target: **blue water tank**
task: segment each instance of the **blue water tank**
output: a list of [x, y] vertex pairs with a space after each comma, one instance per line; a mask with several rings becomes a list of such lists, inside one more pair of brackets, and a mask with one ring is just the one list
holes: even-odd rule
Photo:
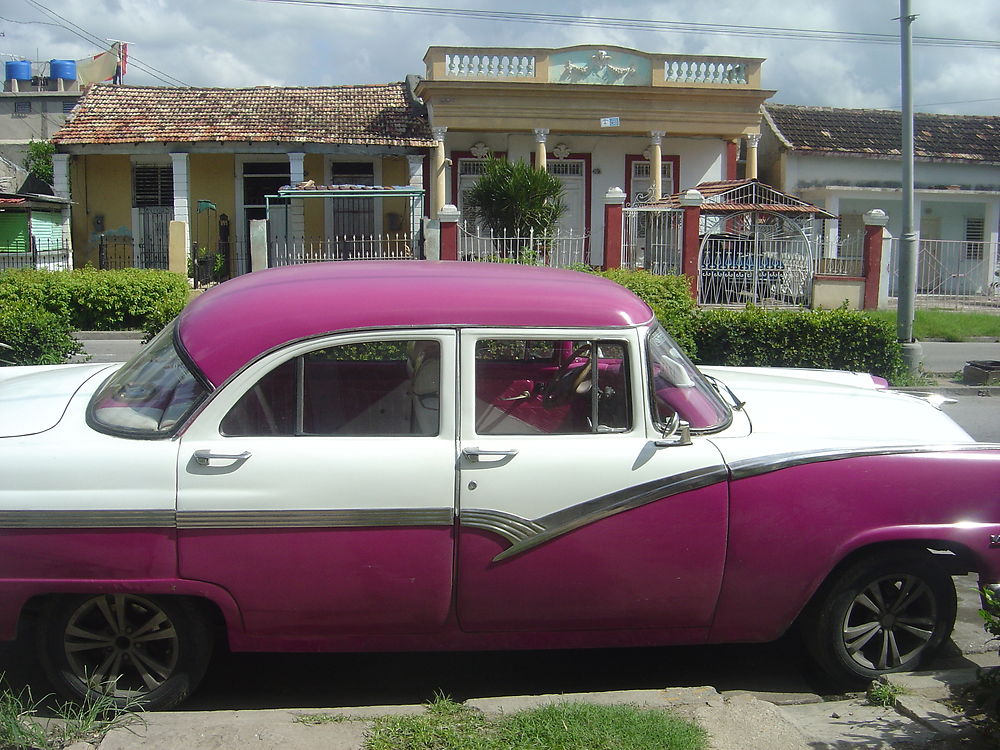
[[76, 80], [77, 77], [76, 64], [75, 60], [62, 60], [52, 59], [50, 62], [50, 77], [55, 79]]
[[13, 60], [5, 62], [5, 80], [30, 81], [32, 77], [31, 62], [27, 60]]

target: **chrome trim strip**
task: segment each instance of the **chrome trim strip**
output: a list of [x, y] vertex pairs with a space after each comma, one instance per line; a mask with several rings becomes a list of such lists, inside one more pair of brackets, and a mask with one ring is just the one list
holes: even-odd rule
[[175, 513], [171, 510], [100, 510], [78, 511], [52, 510], [29, 511], [21, 510], [0, 511], [0, 528], [54, 528], [172, 528], [175, 524]]
[[534, 521], [501, 511], [477, 509], [462, 509], [460, 516], [461, 525], [486, 530], [502, 536], [512, 543], [516, 543], [544, 531], [544, 527]]
[[729, 475], [727, 467], [721, 465], [695, 470], [675, 476], [655, 480], [601, 496], [533, 520], [500, 511], [477, 509], [461, 509], [460, 525], [493, 531], [511, 542], [511, 546], [493, 558], [493, 562], [499, 562], [596, 521], [672, 496], [727, 481]]
[[1000, 444], [982, 443], [956, 443], [952, 444], [936, 444], [862, 447], [847, 449], [829, 449], [786, 453], [736, 461], [730, 464], [732, 480], [748, 478], [787, 468], [814, 463], [841, 460], [851, 458], [890, 455], [903, 455], [938, 452], [963, 452], [987, 450], [1000, 450]]
[[438, 526], [451, 526], [454, 520], [453, 508], [382, 509], [373, 509], [269, 511], [265, 510], [215, 511], [124, 510], [69, 511], [59, 510], [25, 511], [0, 511], [0, 528], [170, 528], [187, 529], [220, 528], [296, 528]]
[[177, 528], [182, 529], [235, 528], [300, 528], [422, 526], [451, 526], [454, 519], [453, 508], [427, 508], [405, 509], [379, 508], [375, 509], [302, 510], [274, 511], [270, 510], [206, 511], [178, 511], [177, 516]]

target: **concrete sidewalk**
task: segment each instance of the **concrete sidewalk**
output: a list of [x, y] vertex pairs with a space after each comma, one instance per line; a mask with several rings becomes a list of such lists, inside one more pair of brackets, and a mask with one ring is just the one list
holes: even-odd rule
[[[810, 694], [721, 693], [708, 687], [471, 699], [464, 704], [490, 714], [509, 713], [563, 700], [603, 704], [630, 704], [652, 708], [668, 708], [700, 724], [708, 732], [710, 750], [786, 750], [902, 748], [975, 749], [988, 747], [974, 727], [945, 703], [955, 691], [975, 681], [976, 668], [894, 675], [888, 681], [901, 691], [893, 708], [870, 706], [862, 695], [829, 702]], [[260, 750], [361, 750], [369, 721], [377, 716], [419, 714], [425, 708], [411, 705], [315, 710], [273, 710], [148, 713], [130, 728], [112, 730], [99, 745], [99, 750], [234, 750], [251, 747]], [[974, 658], [987, 667], [998, 663], [995, 653]], [[86, 750], [86, 743], [81, 743], [73, 750]]]

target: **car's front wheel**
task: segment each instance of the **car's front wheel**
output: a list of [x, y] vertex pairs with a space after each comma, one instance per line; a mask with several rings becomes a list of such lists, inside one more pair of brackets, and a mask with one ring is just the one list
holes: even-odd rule
[[204, 674], [211, 651], [211, 639], [204, 618], [188, 601], [169, 597], [157, 598], [128, 594], [103, 594], [53, 598], [42, 610], [38, 633], [38, 644], [41, 663], [54, 688], [66, 698], [80, 702], [101, 694], [111, 697], [119, 707], [169, 708], [183, 700], [197, 685]]
[[902, 551], [890, 554], [867, 557], [847, 567], [820, 592], [803, 616], [804, 638], [807, 650], [837, 688], [862, 688], [881, 674], [911, 670], [935, 652], [951, 634], [956, 616], [956, 595], [954, 585], [946, 570], [932, 560], [928, 553]]

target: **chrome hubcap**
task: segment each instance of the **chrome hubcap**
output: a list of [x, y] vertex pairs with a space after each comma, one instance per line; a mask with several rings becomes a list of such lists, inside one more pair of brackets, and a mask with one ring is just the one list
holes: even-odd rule
[[893, 575], [874, 581], [859, 593], [847, 609], [842, 628], [843, 642], [852, 659], [866, 669], [885, 670], [894, 669], [918, 656], [933, 635], [936, 618], [936, 603], [931, 590], [921, 579], [906, 575]]
[[165, 613], [149, 600], [138, 596], [118, 594], [97, 596], [85, 602], [70, 616], [64, 636], [64, 647], [68, 663], [75, 677], [92, 689], [118, 697], [140, 696], [157, 688], [171, 676], [176, 666], [178, 651], [178, 638], [176, 630]]

